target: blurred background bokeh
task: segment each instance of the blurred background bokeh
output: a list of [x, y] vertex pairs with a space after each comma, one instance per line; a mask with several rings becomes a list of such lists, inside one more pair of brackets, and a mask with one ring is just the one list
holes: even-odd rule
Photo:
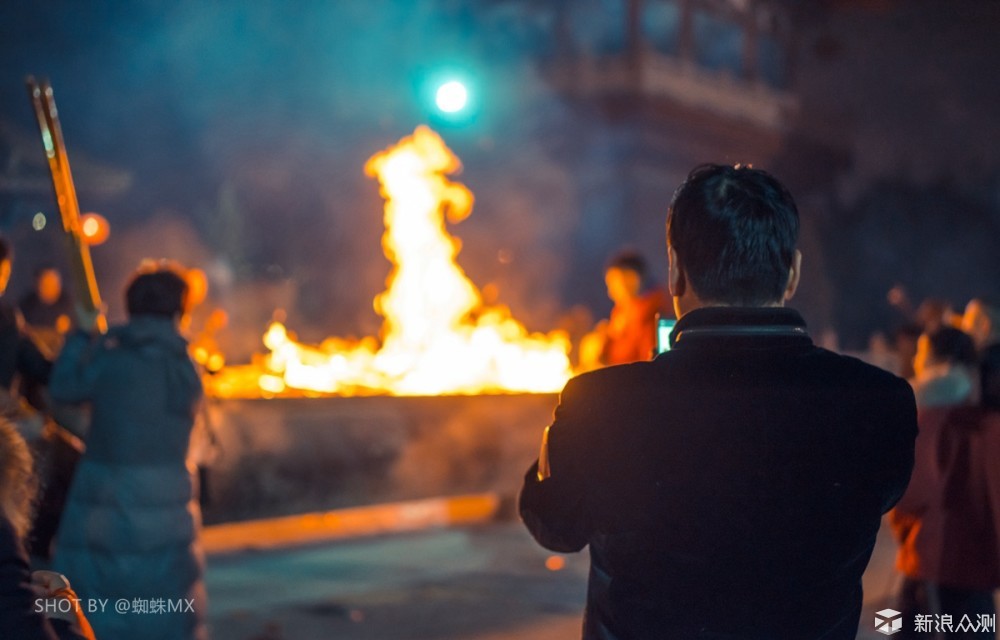
[[[490, 301], [502, 301], [532, 330], [584, 325], [610, 310], [602, 279], [605, 260], [625, 245], [647, 254], [660, 281], [665, 277], [664, 220], [671, 193], [693, 166], [705, 162], [749, 163], [773, 172], [790, 186], [800, 205], [805, 274], [797, 303], [813, 330], [847, 349], [863, 349], [874, 331], [888, 332], [902, 319], [901, 298], [886, 299], [893, 287], [915, 303], [933, 295], [961, 308], [969, 298], [1000, 294], [1000, 4], [994, 1], [870, 0], [386, 0], [217, 2], [138, 0], [132, 2], [41, 0], [0, 4], [0, 232], [12, 239], [18, 255], [11, 290], [15, 296], [29, 288], [35, 267], [64, 260], [60, 225], [38, 136], [23, 84], [27, 73], [52, 79], [82, 210], [100, 212], [111, 224], [110, 240], [92, 251], [112, 320], [124, 317], [118, 291], [143, 256], [171, 257], [207, 272], [211, 304], [228, 309], [231, 325], [220, 341], [230, 363], [248, 360], [276, 307], [303, 339], [377, 334], [380, 322], [371, 305], [391, 269], [381, 250], [382, 203], [377, 184], [362, 173], [365, 160], [423, 123], [431, 125], [464, 162], [461, 180], [476, 194], [475, 211], [450, 231], [463, 242], [458, 261]], [[468, 87], [470, 102], [457, 114], [442, 113], [433, 102], [437, 85], [456, 78]]]

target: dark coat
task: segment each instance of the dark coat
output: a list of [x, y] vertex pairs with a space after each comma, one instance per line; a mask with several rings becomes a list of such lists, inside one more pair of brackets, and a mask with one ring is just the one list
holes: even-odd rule
[[588, 639], [661, 638], [725, 638], [854, 639], [862, 605], [861, 575], [870, 559], [882, 515], [903, 495], [912, 467], [916, 420], [912, 390], [904, 380], [867, 364], [814, 347], [797, 312], [785, 309], [705, 308], [684, 315], [673, 332], [674, 348], [651, 361], [608, 368], [579, 376], [568, 382], [547, 435], [551, 477], [540, 482], [534, 465], [526, 475], [519, 508], [525, 524], [543, 547], [569, 553], [590, 544], [591, 568], [583, 636]]
[[1000, 443], [1000, 411], [988, 411], [977, 406], [922, 408], [919, 413], [919, 433], [916, 443], [916, 462], [911, 483], [890, 518], [900, 546], [897, 557], [897, 568], [910, 578], [962, 589], [990, 591], [1000, 586]]
[[92, 408], [91, 427], [86, 439], [87, 449], [75, 473], [59, 529], [53, 567], [69, 577], [80, 598], [194, 600], [194, 611], [167, 615], [119, 615], [110, 609], [88, 616], [97, 637], [178, 640], [206, 637], [203, 556], [198, 540], [200, 516], [194, 470], [187, 457], [196, 408], [201, 398], [201, 383], [183, 340], [170, 319], [153, 316], [140, 316], [92, 341], [79, 333], [68, 340], [53, 371], [50, 387], [52, 398], [67, 403], [90, 401]]
[[0, 637], [21, 640], [72, 640], [85, 638], [76, 625], [60, 619], [47, 619], [43, 614], [36, 611], [35, 597], [29, 587], [31, 576], [27, 555], [12, 526], [6, 518], [0, 515]]
[[71, 319], [74, 314], [73, 303], [65, 289], [54, 303], [48, 304], [42, 301], [36, 291], [31, 291], [20, 299], [18, 303], [18, 308], [27, 324], [37, 327], [43, 327], [52, 329], [56, 328], [60, 316], [66, 316]]
[[988, 346], [981, 352], [980, 377], [982, 400], [982, 405], [988, 409], [1000, 410], [1000, 342]]
[[9, 390], [16, 375], [20, 374], [26, 382], [46, 385], [51, 371], [51, 364], [32, 341], [22, 331], [20, 317], [14, 309], [0, 300], [0, 386], [4, 390]]

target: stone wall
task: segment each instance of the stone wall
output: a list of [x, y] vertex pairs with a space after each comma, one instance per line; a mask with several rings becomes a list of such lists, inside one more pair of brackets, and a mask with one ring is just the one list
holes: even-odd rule
[[430, 497], [494, 491], [505, 501], [515, 498], [524, 472], [536, 457], [543, 428], [550, 422], [557, 398], [552, 394], [424, 397], [370, 397], [239, 400], [211, 400], [208, 411], [218, 443], [218, 454], [209, 471], [205, 520], [209, 524]]

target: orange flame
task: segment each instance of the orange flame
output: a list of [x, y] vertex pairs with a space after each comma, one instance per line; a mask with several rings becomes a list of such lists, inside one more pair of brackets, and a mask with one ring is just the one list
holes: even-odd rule
[[[455, 262], [461, 244], [446, 231], [445, 218], [454, 223], [470, 215], [474, 197], [465, 186], [448, 180], [447, 175], [459, 171], [462, 163], [428, 127], [420, 127], [396, 145], [371, 157], [364, 168], [367, 175], [378, 178], [385, 200], [383, 250], [394, 266], [387, 280], [387, 289], [373, 300], [375, 309], [383, 318], [381, 346], [373, 337], [354, 342], [332, 337], [316, 348], [297, 343], [281, 323], [272, 323], [263, 339], [270, 352], [263, 363], [267, 371], [256, 380], [261, 393], [278, 394], [293, 389], [309, 394], [386, 393], [400, 395], [473, 394], [487, 392], [556, 392], [571, 375], [568, 338], [565, 333], [531, 334], [502, 306], [485, 307], [480, 292]], [[213, 383], [220, 395], [243, 395], [223, 376]]]

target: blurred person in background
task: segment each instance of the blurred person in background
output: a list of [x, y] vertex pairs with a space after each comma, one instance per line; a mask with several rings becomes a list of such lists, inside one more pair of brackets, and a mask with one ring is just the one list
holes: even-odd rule
[[921, 335], [917, 343], [917, 351], [914, 357], [913, 366], [915, 374], [911, 381], [918, 408], [972, 404], [979, 401], [979, 382], [976, 373], [977, 360], [975, 348], [972, 338], [960, 329], [945, 326]]
[[927, 298], [920, 304], [915, 313], [914, 319], [924, 333], [932, 333], [941, 327], [950, 326], [956, 326], [960, 317], [956, 315], [950, 303], [938, 298]]
[[31, 572], [24, 544], [32, 517], [31, 513], [37, 485], [31, 454], [26, 442], [10, 422], [0, 418], [0, 637], [21, 640], [93, 640], [93, 632], [68, 581], [62, 575], [47, 571]]
[[893, 332], [893, 348], [897, 362], [896, 374], [906, 379], [914, 378], [913, 360], [917, 352], [917, 345], [922, 332], [918, 324], [908, 323], [896, 328]]
[[585, 344], [581, 344], [581, 361], [585, 369], [621, 364], [651, 359], [655, 354], [657, 317], [661, 314], [672, 315], [668, 310], [666, 295], [661, 287], [650, 282], [646, 261], [639, 253], [628, 250], [615, 255], [605, 268], [605, 281], [608, 295], [614, 304], [609, 319], [598, 324], [594, 331], [585, 338]]
[[72, 576], [82, 598], [141, 600], [181, 603], [180, 609], [158, 615], [121, 615], [109, 610], [94, 614], [91, 621], [99, 637], [153, 640], [188, 640], [208, 638], [205, 620], [206, 596], [203, 582], [204, 560], [199, 541], [201, 519], [195, 470], [189, 458], [191, 434], [202, 393], [201, 382], [178, 326], [186, 308], [187, 282], [176, 267], [160, 263], [145, 266], [133, 276], [125, 295], [129, 321], [102, 336], [94, 333], [97, 317], [79, 312], [78, 325], [83, 331], [70, 335], [53, 371], [49, 392], [55, 400], [70, 403], [90, 402], [93, 417], [86, 441], [87, 448], [73, 480], [57, 538], [53, 567]]
[[859, 358], [868, 363], [890, 372], [897, 373], [899, 369], [897, 354], [890, 344], [885, 335], [880, 331], [876, 331], [869, 337], [867, 350], [863, 353], [858, 355]]
[[6, 239], [0, 237], [0, 415], [16, 422], [26, 437], [32, 439], [38, 436], [42, 423], [38, 421], [25, 419], [25, 409], [20, 396], [22, 386], [34, 387], [47, 384], [52, 366], [49, 360], [23, 330], [23, 320], [18, 312], [3, 299], [12, 270], [13, 251]]
[[63, 286], [62, 276], [55, 267], [46, 265], [36, 270], [33, 290], [21, 298], [18, 305], [27, 327], [28, 332], [48, 356], [54, 358], [62, 345], [64, 335], [70, 330], [72, 325], [73, 303]]
[[[916, 441], [914, 470], [906, 493], [888, 517], [899, 546], [896, 565], [904, 577], [896, 608], [903, 614], [904, 628], [899, 638], [922, 638], [929, 634], [918, 632], [914, 623], [917, 615], [950, 615], [956, 625], [966, 616], [977, 625], [981, 616], [995, 615], [992, 591], [1000, 586], [1000, 445], [1000, 412], [976, 405], [978, 383], [973, 368], [975, 358], [972, 338], [956, 328], [944, 327], [921, 337], [914, 366], [917, 373], [914, 386], [918, 404], [918, 436]], [[991, 629], [978, 633], [952, 633], [937, 637], [995, 637]]]
[[[24, 330], [24, 322], [19, 312], [0, 299], [0, 409], [0, 415], [14, 423], [33, 449], [42, 483], [42, 489], [32, 531], [25, 541], [31, 554], [48, 560], [51, 539], [55, 532], [65, 493], [81, 446], [73, 435], [56, 426], [49, 416], [56, 408], [50, 403], [45, 391], [50, 376], [52, 365], [45, 351], [46, 346]], [[11, 272], [13, 254], [10, 245], [0, 237], [0, 296], [4, 292]], [[69, 418], [68, 413], [60, 418]]]
[[973, 339], [979, 354], [980, 370], [981, 403], [987, 408], [1000, 410], [1000, 306], [992, 302], [981, 299], [974, 299], [968, 303], [962, 318], [962, 327]]

